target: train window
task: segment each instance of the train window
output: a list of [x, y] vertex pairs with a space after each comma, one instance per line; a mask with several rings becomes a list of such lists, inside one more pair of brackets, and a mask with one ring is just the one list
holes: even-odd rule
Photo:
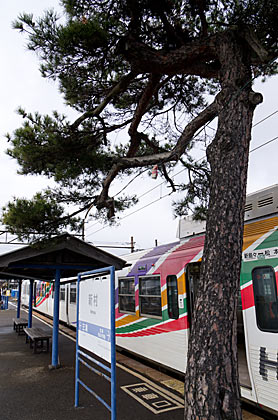
[[64, 285], [60, 287], [60, 301], [65, 301], [65, 285]]
[[259, 328], [263, 331], [274, 332], [278, 332], [278, 303], [276, 281], [275, 277], [275, 273], [272, 267], [258, 267], [253, 270], [252, 275], [253, 285], [254, 291], [255, 305], [257, 324]]
[[168, 312], [169, 318], [178, 319], [179, 317], [178, 295], [177, 279], [176, 275], [169, 275], [166, 280], [167, 286], [167, 294], [168, 308]]
[[76, 303], [76, 284], [70, 284], [70, 303]]
[[140, 314], [153, 317], [162, 317], [161, 300], [161, 293], [160, 276], [147, 276], [145, 277], [139, 277], [139, 298]]
[[119, 312], [135, 313], [135, 282], [134, 278], [120, 278], [119, 281]]
[[49, 297], [51, 292], [50, 291], [51, 287], [51, 283], [47, 282], [46, 285], [46, 293], [48, 296]]

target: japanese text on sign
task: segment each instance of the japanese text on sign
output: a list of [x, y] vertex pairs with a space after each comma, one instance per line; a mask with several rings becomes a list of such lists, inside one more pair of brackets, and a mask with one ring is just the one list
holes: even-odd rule
[[96, 278], [89, 278], [81, 282], [80, 281], [79, 314], [79, 321], [78, 325], [79, 335], [79, 345], [94, 353], [109, 362], [111, 362], [111, 350], [110, 346], [111, 340], [111, 321], [110, 316], [111, 312], [110, 303], [110, 276], [100, 276]]
[[276, 247], [272, 247], [274, 248], [263, 249], [243, 252], [243, 253], [242, 257], [244, 261], [249, 261], [262, 259], [277, 258], [278, 258], [278, 248]]

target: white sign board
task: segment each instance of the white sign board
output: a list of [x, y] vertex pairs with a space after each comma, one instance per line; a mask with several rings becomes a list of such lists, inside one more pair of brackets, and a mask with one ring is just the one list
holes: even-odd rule
[[111, 314], [110, 291], [110, 275], [107, 275], [102, 276], [102, 275], [85, 279], [80, 282], [79, 299], [79, 323], [78, 327], [79, 341], [79, 345], [102, 358], [110, 363], [111, 363]]

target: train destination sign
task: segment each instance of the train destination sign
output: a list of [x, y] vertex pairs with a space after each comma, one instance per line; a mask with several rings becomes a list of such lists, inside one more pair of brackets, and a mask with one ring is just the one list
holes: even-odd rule
[[94, 353], [108, 362], [111, 363], [111, 319], [110, 296], [110, 274], [105, 274], [94, 277], [90, 277], [80, 282], [79, 299], [79, 324], [78, 322], [79, 345], [88, 350]]
[[259, 249], [255, 250], [248, 252], [249, 251], [245, 251], [242, 253], [242, 257], [243, 261], [250, 261], [254, 260], [265, 259], [278, 258], [278, 247], [271, 247], [273, 248]]

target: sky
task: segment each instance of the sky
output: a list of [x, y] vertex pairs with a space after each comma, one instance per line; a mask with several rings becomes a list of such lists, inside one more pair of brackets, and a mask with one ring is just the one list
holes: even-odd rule
[[[19, 106], [23, 106], [27, 112], [37, 111], [43, 114], [51, 113], [54, 109], [64, 113], [73, 121], [76, 115], [69, 107], [65, 106], [57, 86], [54, 82], [42, 78], [39, 71], [39, 61], [37, 56], [26, 49], [27, 39], [17, 31], [12, 29], [11, 23], [22, 12], [32, 13], [36, 16], [41, 16], [44, 10], [52, 7], [59, 10], [59, 0], [9, 0], [1, 11], [0, 35], [1, 39], [0, 52], [1, 59], [0, 74], [1, 86], [0, 109], [0, 177], [1, 181], [0, 208], [15, 197], [23, 197], [30, 198], [37, 192], [49, 185], [54, 186], [53, 181], [37, 176], [22, 176], [17, 173], [19, 168], [16, 162], [4, 153], [8, 146], [5, 136], [6, 133], [11, 133], [22, 124], [22, 118], [16, 114], [16, 110]], [[171, 191], [158, 177], [155, 181], [145, 174], [131, 184], [125, 192], [132, 194], [136, 193], [140, 198], [139, 203], [119, 216], [120, 220], [117, 227], [104, 226], [88, 219], [85, 232], [85, 239], [97, 246], [104, 244], [112, 246], [128, 246], [133, 235], [136, 248], [140, 249], [152, 247], [157, 239], [158, 244], [175, 241], [178, 223], [178, 219], [174, 219], [171, 202], [178, 197], [173, 195], [165, 197]], [[247, 191], [251, 193], [278, 183], [277, 171], [278, 139], [273, 141], [257, 150], [251, 151], [277, 137], [278, 107], [278, 77], [276, 76], [263, 83], [260, 79], [255, 82], [253, 89], [263, 94], [264, 100], [255, 110], [249, 165]], [[0, 244], [0, 254], [16, 249], [15, 245]], [[129, 252], [127, 249], [106, 248], [107, 251], [120, 255]], [[118, 181], [113, 188], [114, 192], [120, 191], [129, 181]], [[179, 181], [185, 181], [184, 172], [174, 178]], [[196, 156], [201, 157], [205, 153], [199, 150]], [[5, 239], [3, 234], [0, 239]]]

